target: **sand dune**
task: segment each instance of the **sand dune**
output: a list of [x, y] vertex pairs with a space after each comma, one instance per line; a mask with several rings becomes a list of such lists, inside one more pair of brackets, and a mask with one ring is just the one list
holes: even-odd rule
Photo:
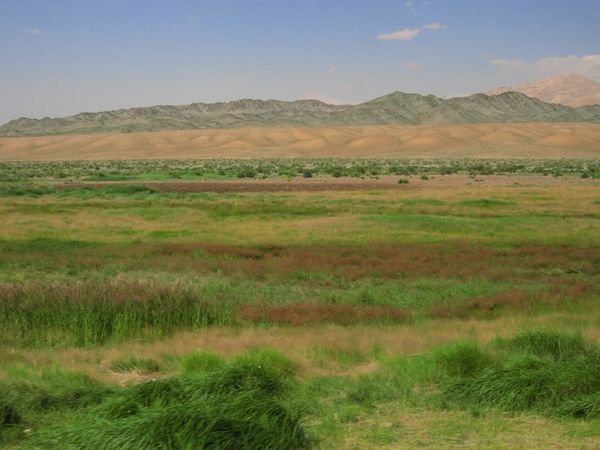
[[0, 138], [0, 160], [137, 159], [291, 157], [332, 157], [443, 158], [460, 157], [497, 158], [600, 158], [600, 124], [578, 123], [526, 123], [522, 124], [488, 124], [429, 126], [379, 126], [300, 128], [243, 128], [220, 130], [213, 129], [122, 134], [99, 134], [64, 136]]

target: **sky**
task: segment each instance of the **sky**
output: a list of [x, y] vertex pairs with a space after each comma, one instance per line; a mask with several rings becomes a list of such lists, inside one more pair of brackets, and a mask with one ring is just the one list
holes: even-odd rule
[[136, 106], [224, 101], [242, 98], [283, 99], [315, 98], [331, 103], [359, 103], [397, 90], [446, 97], [466, 95], [500, 86], [511, 86], [554, 75], [578, 73], [600, 81], [600, 0], [171, 0], [0, 0], [0, 124], [19, 117], [51, 117]]

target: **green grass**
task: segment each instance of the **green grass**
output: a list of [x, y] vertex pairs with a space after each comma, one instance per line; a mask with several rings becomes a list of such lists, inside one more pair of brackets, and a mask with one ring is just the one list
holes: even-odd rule
[[503, 350], [510, 349], [498, 366], [483, 368], [468, 377], [461, 377], [445, 386], [445, 394], [448, 399], [459, 404], [485, 408], [490, 407], [510, 411], [532, 410], [547, 415], [556, 414], [575, 417], [600, 417], [596, 401], [600, 392], [600, 351], [598, 347], [586, 345], [580, 336], [565, 336], [555, 332], [537, 332], [521, 335], [503, 344]]
[[456, 428], [443, 431], [455, 440], [462, 429], [458, 420], [465, 411], [474, 420], [488, 421], [495, 416], [496, 432], [503, 428], [500, 413], [526, 414], [559, 421], [575, 429], [570, 421], [589, 420], [588, 435], [598, 437], [600, 378], [600, 346], [583, 340], [580, 335], [538, 330], [492, 341], [485, 345], [464, 341], [442, 346], [420, 355], [398, 357], [377, 348], [366, 354], [317, 349], [318, 360], [348, 368], [370, 361], [376, 362], [378, 368], [373, 372], [358, 376], [320, 375], [297, 378], [298, 365], [279, 353], [264, 349], [243, 353], [228, 361], [213, 353], [197, 352], [186, 355], [179, 362], [180, 372], [169, 377], [122, 387], [108, 387], [85, 376], [57, 370], [33, 371], [20, 363], [13, 364], [11, 374], [20, 376], [20, 381], [0, 381], [0, 441], [10, 448], [78, 448], [82, 449], [145, 448], [274, 448], [330, 448], [338, 446], [357, 424], [363, 430], [362, 445], [385, 445], [404, 441], [403, 426], [390, 418], [364, 428], [363, 420], [384, 410], [389, 414], [416, 414], [445, 415], [447, 424]]
[[[266, 351], [243, 355], [227, 365], [208, 371], [199, 371], [192, 374], [153, 381], [118, 389], [100, 388], [93, 384], [82, 385], [74, 383], [72, 375], [62, 374], [67, 387], [52, 386], [34, 387], [24, 384], [2, 386], [0, 436], [7, 444], [22, 441], [24, 448], [69, 449], [137, 449], [158, 448], [185, 449], [189, 448], [252, 449], [308, 448], [311, 443], [302, 423], [302, 413], [286, 406], [285, 402], [296, 382], [290, 364], [284, 357]], [[78, 415], [66, 415], [64, 421], [51, 422], [66, 409], [78, 409]]]
[[214, 298], [206, 298], [192, 288], [144, 283], [124, 283], [108, 286], [100, 282], [79, 282], [52, 286], [36, 284], [20, 287], [3, 286], [3, 300], [0, 304], [0, 343], [12, 345], [72, 345], [85, 346], [101, 344], [117, 339], [144, 337], [164, 337], [179, 329], [198, 329], [213, 324], [225, 325], [231, 323], [233, 315], [230, 307]]
[[[289, 306], [310, 304], [339, 305], [360, 308], [388, 307], [410, 312], [413, 320], [427, 320], [433, 307], [458, 308], [467, 301], [511, 292], [518, 287], [535, 295], [549, 288], [545, 283], [527, 281], [519, 283], [481, 279], [441, 279], [419, 278], [412, 280], [367, 278], [351, 281], [343, 277], [319, 279], [304, 276], [299, 279], [295, 273], [285, 276], [252, 280], [245, 277], [214, 275], [199, 277], [195, 274], [148, 272], [126, 278], [120, 273], [124, 268], [115, 267], [115, 276], [107, 276], [106, 272], [92, 276], [75, 271], [71, 274], [42, 277], [36, 281], [0, 283], [3, 300], [0, 304], [0, 341], [3, 345], [20, 346], [89, 346], [134, 339], [160, 339], [182, 330], [197, 330], [212, 326], [249, 325], [240, 312], [244, 306]], [[386, 317], [379, 317], [379, 322], [384, 323]], [[138, 275], [144, 281], [135, 281]]]
[[[9, 448], [295, 448], [469, 447], [542, 447], [558, 443], [589, 447], [589, 439], [598, 439], [600, 405], [598, 331], [600, 216], [595, 178], [600, 171], [597, 161], [386, 161], [354, 160], [222, 161], [188, 161], [0, 163], [0, 214], [4, 220], [0, 241], [0, 447]], [[88, 188], [75, 182], [90, 179], [152, 181], [265, 177], [280, 180], [308, 175], [314, 176], [411, 177], [406, 189], [371, 192], [227, 193], [164, 193], [137, 183]], [[561, 171], [566, 181], [589, 171], [591, 179], [554, 186], [493, 186], [477, 183], [452, 190], [432, 186], [446, 174], [550, 174]], [[231, 355], [273, 342], [271, 334], [291, 339], [275, 343], [287, 356], [266, 349]], [[431, 349], [427, 343], [445, 339], [453, 342]], [[372, 344], [359, 341], [357, 336], [377, 335]], [[545, 442], [527, 442], [530, 430]], [[518, 325], [525, 332], [507, 338]], [[346, 340], [334, 341], [342, 329]]]

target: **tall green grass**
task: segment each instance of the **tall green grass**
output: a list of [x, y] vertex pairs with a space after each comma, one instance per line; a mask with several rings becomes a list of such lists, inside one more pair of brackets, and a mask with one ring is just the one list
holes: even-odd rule
[[0, 343], [15, 345], [73, 345], [84, 346], [101, 344], [114, 340], [139, 337], [164, 337], [179, 329], [191, 329], [204, 327], [215, 324], [224, 325], [232, 323], [234, 316], [233, 305], [206, 297], [192, 287], [160, 284], [152, 282], [131, 282], [109, 283], [102, 281], [80, 281], [71, 283], [11, 285], [0, 285]]
[[33, 436], [28, 442], [31, 448], [108, 450], [123, 449], [248, 449], [301, 449], [310, 447], [312, 443], [304, 428], [301, 411], [294, 411], [285, 405], [285, 400], [290, 394], [296, 382], [289, 362], [282, 355], [260, 352], [243, 355], [229, 364], [183, 376], [157, 380], [118, 390], [108, 396], [97, 406], [85, 409], [80, 416], [68, 424], [49, 427]]
[[497, 408], [508, 411], [536, 411], [543, 414], [579, 417], [600, 417], [598, 398], [600, 394], [600, 348], [585, 344], [580, 336], [571, 336], [553, 332], [534, 332], [521, 335], [509, 340], [499, 342], [498, 351], [502, 357], [497, 365], [491, 365], [473, 376], [467, 377], [459, 377], [445, 385], [445, 394], [448, 399], [462, 405]]

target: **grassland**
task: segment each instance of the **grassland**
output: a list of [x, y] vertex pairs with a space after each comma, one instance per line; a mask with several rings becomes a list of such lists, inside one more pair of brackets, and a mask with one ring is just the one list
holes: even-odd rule
[[[0, 167], [0, 445], [9, 448], [416, 448], [596, 448], [600, 441], [600, 188], [597, 160], [396, 161], [307, 160], [6, 163]], [[206, 192], [212, 184], [269, 183], [300, 185], [296, 191]], [[162, 188], [183, 181], [194, 182], [194, 193]], [[347, 183], [342, 190], [327, 189], [336, 182]], [[301, 187], [320, 182], [318, 191]]]

